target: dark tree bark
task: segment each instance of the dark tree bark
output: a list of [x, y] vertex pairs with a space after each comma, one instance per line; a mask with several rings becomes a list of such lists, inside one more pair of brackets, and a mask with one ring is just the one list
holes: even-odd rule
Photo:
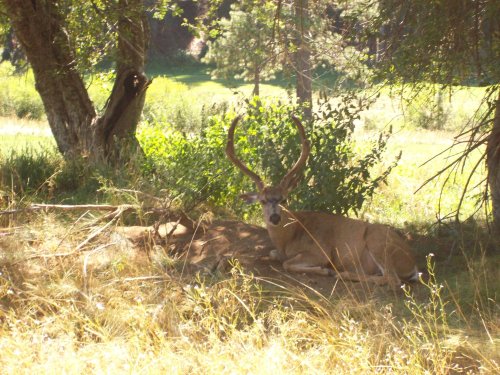
[[297, 26], [295, 43], [296, 49], [295, 55], [296, 81], [296, 93], [299, 103], [304, 105], [303, 115], [305, 119], [311, 119], [312, 115], [312, 79], [311, 75], [312, 71], [311, 66], [311, 60], [310, 49], [307, 40], [307, 35], [309, 28], [309, 0], [294, 0], [296, 23], [296, 28]]
[[255, 96], [259, 96], [260, 94], [260, 71], [259, 67], [256, 67], [254, 71], [254, 82], [253, 95]]
[[6, 10], [16, 35], [24, 49], [34, 73], [36, 88], [42, 98], [48, 121], [60, 152], [67, 158], [83, 156], [96, 160], [111, 161], [120, 156], [119, 150], [125, 143], [138, 145], [134, 135], [144, 103], [145, 91], [149, 83], [143, 72], [148, 35], [142, 0], [119, 0], [116, 11], [119, 16], [116, 80], [103, 114], [99, 117], [88, 94], [82, 76], [77, 68], [76, 54], [71, 45], [65, 21], [64, 9], [60, 1], [40, 0], [4, 0]]
[[486, 151], [487, 161], [487, 168], [488, 172], [487, 176], [491, 200], [492, 202], [493, 228], [496, 235], [500, 235], [500, 91], [496, 102], [495, 113], [493, 123], [493, 127], [488, 139]]

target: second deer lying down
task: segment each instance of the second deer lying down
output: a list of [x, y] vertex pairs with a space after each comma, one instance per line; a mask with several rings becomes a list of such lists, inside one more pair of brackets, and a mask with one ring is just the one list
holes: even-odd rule
[[310, 151], [310, 145], [306, 137], [304, 128], [298, 119], [292, 118], [298, 129], [302, 145], [301, 156], [277, 186], [266, 186], [258, 175], [241, 162], [236, 156], [234, 148], [234, 133], [240, 117], [236, 117], [229, 130], [226, 151], [227, 156], [239, 169], [253, 180], [258, 191], [244, 194], [240, 196], [249, 203], [259, 202], [262, 206], [266, 226], [271, 239], [276, 249], [271, 252], [271, 257], [282, 261], [285, 271], [336, 276], [344, 280], [373, 282], [379, 285], [389, 284], [393, 288], [400, 286], [403, 281], [417, 281], [418, 275], [414, 257], [408, 245], [401, 236], [388, 226], [368, 223], [363, 221], [327, 213], [307, 211], [292, 212], [283, 207], [288, 195], [298, 182], [300, 172], [306, 164]]

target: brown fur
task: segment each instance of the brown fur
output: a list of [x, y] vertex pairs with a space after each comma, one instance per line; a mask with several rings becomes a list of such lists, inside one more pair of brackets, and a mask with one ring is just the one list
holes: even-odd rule
[[267, 228], [272, 241], [278, 251], [277, 256], [281, 257], [285, 270], [292, 272], [300, 272], [324, 275], [331, 275], [335, 274], [342, 279], [347, 280], [373, 282], [379, 285], [388, 284], [393, 287], [398, 287], [404, 281], [415, 278], [417, 270], [414, 257], [408, 245], [401, 236], [388, 226], [377, 224], [371, 224], [363, 221], [326, 213], [316, 212], [292, 212], [283, 210], [281, 214], [282, 218], [280, 224], [276, 226], [267, 223]]

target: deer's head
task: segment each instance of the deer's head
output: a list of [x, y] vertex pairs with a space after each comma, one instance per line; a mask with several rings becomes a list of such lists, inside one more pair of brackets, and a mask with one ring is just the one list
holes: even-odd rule
[[259, 202], [262, 207], [266, 224], [273, 226], [279, 225], [282, 220], [282, 205], [286, 202], [288, 195], [295, 187], [300, 178], [300, 173], [305, 165], [310, 152], [310, 144], [306, 137], [304, 128], [298, 118], [291, 117], [297, 127], [299, 132], [302, 147], [300, 157], [290, 170], [286, 174], [278, 185], [274, 186], [266, 186], [262, 180], [256, 173], [252, 171], [236, 157], [234, 146], [234, 132], [240, 118], [238, 115], [233, 121], [228, 132], [228, 140], [226, 148], [226, 155], [240, 170], [254, 181], [257, 191], [243, 194], [240, 197], [248, 203], [254, 203]]

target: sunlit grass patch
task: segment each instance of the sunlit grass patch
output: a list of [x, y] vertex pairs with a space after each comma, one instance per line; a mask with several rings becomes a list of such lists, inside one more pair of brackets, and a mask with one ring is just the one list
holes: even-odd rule
[[487, 90], [483, 87], [475, 87], [457, 86], [444, 89], [438, 85], [422, 83], [418, 85], [376, 87], [378, 97], [369, 110], [362, 115], [362, 121], [364, 129], [384, 129], [390, 126], [397, 131], [404, 129], [418, 129], [440, 131], [452, 131], [457, 132], [470, 124], [470, 120], [475, 113], [486, 108], [482, 101]]
[[[387, 165], [401, 152], [401, 158], [389, 176], [387, 184], [382, 184], [371, 200], [366, 204], [363, 214], [371, 220], [388, 223], [397, 227], [403, 227], [407, 224], [418, 225], [426, 223], [430, 224], [455, 217], [456, 211], [460, 205], [459, 219], [464, 220], [475, 214], [476, 220], [486, 220], [485, 209], [480, 209], [485, 186], [482, 182], [485, 175], [485, 167], [483, 161], [469, 182], [469, 189], [464, 195], [464, 188], [474, 167], [481, 157], [483, 150], [479, 149], [471, 154], [463, 167], [446, 170], [438, 176], [441, 171], [459, 155], [464, 147], [456, 147], [449, 149], [453, 142], [454, 133], [448, 132], [417, 130], [402, 130], [395, 133], [389, 138], [388, 149], [385, 158]], [[362, 148], [366, 141], [365, 138], [375, 137], [372, 132], [358, 134]]]
[[1, 62], [0, 67], [1, 86], [2, 94], [0, 97], [0, 116], [5, 117], [13, 116], [24, 119], [43, 120], [45, 116], [43, 104], [41, 99], [35, 88], [33, 71], [29, 70], [22, 74], [14, 74], [15, 68], [8, 62]]
[[55, 148], [55, 141], [46, 122], [21, 119], [14, 117], [0, 117], [0, 157], [5, 157], [14, 152], [20, 153], [28, 149], [37, 152], [41, 152], [47, 149]]

